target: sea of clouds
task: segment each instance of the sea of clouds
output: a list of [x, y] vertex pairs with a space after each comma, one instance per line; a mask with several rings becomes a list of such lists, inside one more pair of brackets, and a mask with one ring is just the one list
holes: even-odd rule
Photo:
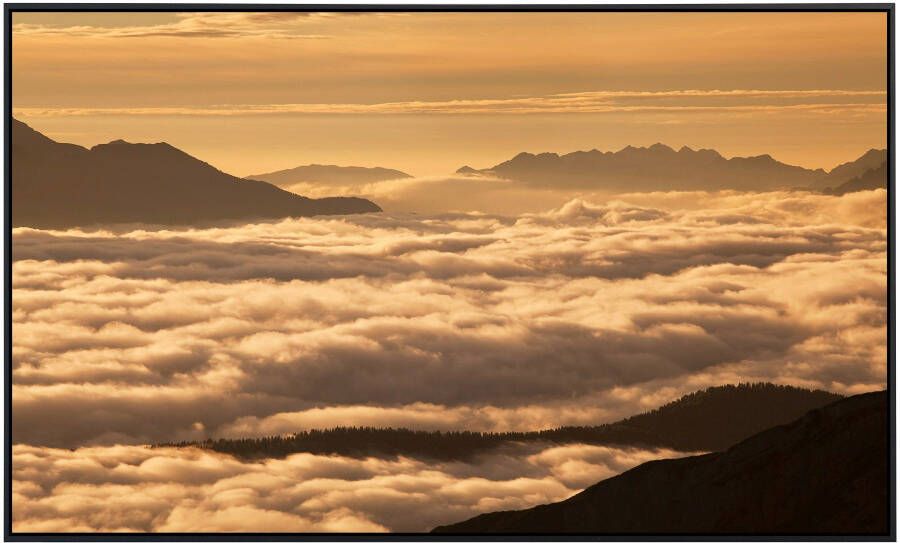
[[491, 510], [516, 508], [562, 499], [600, 479], [672, 451], [645, 451], [576, 445], [523, 450], [483, 457], [474, 463], [433, 463], [412, 459], [356, 459], [302, 455], [257, 464], [191, 449], [147, 448], [148, 443], [212, 437], [264, 435], [340, 425], [487, 430], [536, 429], [569, 424], [596, 424], [639, 412], [709, 385], [766, 380], [850, 394], [884, 388], [886, 376], [886, 191], [869, 191], [834, 197], [802, 192], [633, 193], [610, 200], [571, 200], [548, 211], [502, 215], [471, 213], [421, 215], [402, 213], [298, 219], [201, 229], [38, 230], [18, 227], [13, 233], [13, 352], [14, 530], [421, 530]]
[[90, 447], [75, 451], [19, 445], [14, 447], [13, 528], [18, 532], [104, 531], [211, 532], [298, 532], [321, 531], [350, 532], [420, 532], [487, 512], [523, 508], [567, 498], [582, 488], [647, 461], [683, 455], [669, 450], [639, 450], [580, 445], [553, 447], [533, 445], [517, 450], [483, 456], [472, 462], [437, 462], [401, 457], [395, 459], [363, 458], [301, 454], [258, 462], [243, 462], [232, 457], [204, 450], [126, 446]]

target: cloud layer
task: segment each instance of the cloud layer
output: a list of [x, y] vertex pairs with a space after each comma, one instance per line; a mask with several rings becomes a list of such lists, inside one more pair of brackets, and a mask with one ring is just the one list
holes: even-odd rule
[[521, 508], [566, 498], [586, 486], [648, 460], [676, 455], [672, 451], [625, 449], [580, 445], [518, 444], [463, 462], [300, 455], [249, 463], [209, 451], [149, 447], [144, 444], [211, 437], [259, 436], [343, 425], [388, 426], [427, 429], [524, 430], [609, 421], [652, 408], [688, 392], [715, 384], [762, 380], [853, 393], [885, 387], [886, 269], [885, 190], [831, 197], [808, 193], [655, 193], [622, 195], [607, 201], [574, 199], [546, 212], [499, 215], [478, 212], [425, 215], [391, 213], [175, 230], [123, 225], [114, 229], [47, 231], [19, 228], [13, 232], [13, 530], [18, 531], [421, 531], [493, 510]]
[[194, 230], [46, 231], [15, 229], [13, 250], [14, 390], [14, 442], [63, 447], [91, 444], [140, 443], [359, 424], [428, 428], [525, 429], [606, 421], [646, 409], [703, 386], [743, 380], [763, 380], [824, 388], [844, 393], [883, 388], [885, 376], [886, 247], [884, 190], [836, 198], [804, 193], [651, 193], [598, 204], [575, 200], [549, 212], [508, 217], [471, 213], [427, 217], [398, 214], [296, 220]]
[[678, 456], [674, 451], [625, 449], [580, 445], [561, 447], [531, 447], [483, 457], [472, 463], [430, 463], [401, 457], [395, 460], [363, 459], [296, 454], [282, 460], [248, 463], [223, 455], [201, 450], [115, 446], [86, 448], [73, 451], [17, 445], [14, 449], [13, 503], [13, 532], [118, 531], [194, 532], [258, 531], [263, 532], [419, 532], [486, 512], [501, 509], [522, 508], [563, 499], [590, 484], [650, 460]]

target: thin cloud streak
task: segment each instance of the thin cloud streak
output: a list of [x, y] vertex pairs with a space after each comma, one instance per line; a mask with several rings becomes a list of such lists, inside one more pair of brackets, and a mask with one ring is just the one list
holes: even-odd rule
[[13, 24], [13, 33], [18, 37], [32, 36], [39, 37], [67, 37], [112, 39], [162, 37], [177, 38], [208, 38], [212, 39], [225, 38], [300, 39], [325, 39], [331, 36], [305, 33], [299, 32], [304, 22], [327, 19], [342, 15], [342, 13], [314, 12], [276, 12], [272, 13], [177, 13], [178, 21], [164, 24], [117, 27], [85, 25], [57, 26], [29, 23]]
[[[847, 98], [883, 100], [886, 96], [885, 91], [871, 90], [768, 90], [736, 89], [732, 90], [680, 90], [653, 92], [639, 91], [602, 91], [555, 94], [545, 96], [468, 100], [386, 102], [370, 104], [356, 103], [231, 104], [181, 107], [60, 108], [56, 107], [23, 107], [14, 109], [16, 115], [28, 117], [119, 115], [152, 116], [222, 116], [288, 114], [520, 114], [555, 113], [770, 113], [795, 111], [825, 114], [836, 114], [856, 112], [882, 114], [886, 111], [886, 103], [866, 101], [841, 102]], [[698, 99], [724, 99], [808, 100], [810, 103], [696, 104], [647, 103], [647, 100], [679, 100], [688, 102]], [[814, 102], [821, 98], [831, 98], [829, 103]]]

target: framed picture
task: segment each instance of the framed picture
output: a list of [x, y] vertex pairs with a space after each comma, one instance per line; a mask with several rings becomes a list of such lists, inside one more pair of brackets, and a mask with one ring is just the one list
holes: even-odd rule
[[5, 538], [12, 541], [115, 540], [893, 540], [896, 536], [894, 354], [894, 4], [518, 5], [5, 4]]

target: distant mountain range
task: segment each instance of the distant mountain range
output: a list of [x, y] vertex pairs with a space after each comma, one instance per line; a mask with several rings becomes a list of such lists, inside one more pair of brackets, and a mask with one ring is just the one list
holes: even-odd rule
[[807, 187], [818, 190], [839, 185], [886, 161], [886, 150], [870, 150], [856, 160], [839, 166], [828, 172], [822, 169], [812, 170], [779, 162], [769, 155], [726, 158], [714, 150], [683, 147], [677, 150], [660, 143], [646, 147], [628, 146], [616, 152], [580, 151], [562, 155], [551, 153], [532, 154], [523, 152], [511, 159], [484, 170], [476, 170], [466, 165], [456, 172], [465, 175], [487, 174], [517, 181], [537, 187], [589, 190], [638, 191], [687, 190], [769, 190]]
[[825, 405], [842, 397], [826, 391], [814, 391], [765, 383], [713, 387], [687, 395], [652, 411], [609, 424], [596, 426], [566, 427], [540, 431], [489, 433], [464, 431], [446, 432], [397, 429], [348, 427], [325, 430], [302, 431], [290, 436], [273, 436], [260, 438], [226, 439], [170, 444], [176, 446], [196, 446], [251, 459], [273, 457], [281, 457], [300, 452], [354, 456], [396, 456], [400, 455], [452, 460], [466, 459], [504, 445], [526, 442], [581, 443], [649, 447], [663, 447], [686, 451], [721, 450], [761, 430], [793, 420], [811, 409]]
[[280, 186], [288, 186], [300, 183], [341, 186], [363, 184], [395, 179], [412, 178], [409, 174], [398, 170], [376, 167], [338, 166], [312, 164], [268, 173], [248, 176], [248, 179], [260, 180]]
[[823, 189], [823, 193], [837, 195], [866, 190], [881, 189], [887, 189], [887, 162], [881, 162], [880, 166], [867, 170], [859, 175], [835, 187]]
[[886, 186], [886, 162], [888, 157], [886, 149], [871, 149], [855, 160], [844, 163], [832, 169], [825, 178], [812, 187], [823, 189], [830, 187], [836, 187], [853, 179], [861, 176], [870, 170], [876, 170], [883, 165], [885, 166], [885, 181], [884, 185]]
[[172, 225], [187, 225], [205, 222], [240, 219], [244, 220], [319, 215], [363, 213], [381, 211], [376, 204], [362, 198], [334, 198], [312, 199], [296, 195], [264, 182], [241, 179], [227, 174], [165, 143], [134, 144], [119, 140], [87, 149], [73, 144], [57, 143], [14, 118], [12, 122], [12, 225], [51, 228], [114, 223], [142, 223]]
[[[14, 118], [12, 122], [11, 185], [12, 225], [51, 228], [119, 223], [190, 225], [222, 221], [376, 212], [382, 209], [367, 199], [350, 197], [308, 198], [275, 186], [290, 187], [303, 183], [325, 186], [359, 186], [378, 181], [411, 177], [396, 169], [310, 165], [258, 175], [246, 180], [232, 176], [165, 143], [134, 144], [119, 140], [87, 148], [54, 141]], [[663, 190], [768, 190], [784, 188], [805, 188], [835, 195], [887, 186], [887, 150], [870, 150], [856, 160], [840, 165], [828, 172], [784, 164], [767, 155], [726, 159], [715, 150], [682, 148], [677, 151], [660, 143], [646, 148], [629, 146], [617, 152], [578, 152], [562, 155], [524, 153], [484, 171], [465, 166], [456, 172], [467, 176], [490, 175], [511, 179], [532, 187], [587, 190], [634, 191]]]
[[853, 396], [812, 411], [788, 425], [774, 427], [750, 437], [725, 451], [677, 459], [648, 462], [595, 485], [566, 500], [521, 511], [504, 511], [480, 515], [464, 522], [436, 528], [435, 533], [539, 533], [666, 534], [675, 533], [766, 534], [794, 533], [837, 534], [888, 534], [888, 403], [885, 391]]

